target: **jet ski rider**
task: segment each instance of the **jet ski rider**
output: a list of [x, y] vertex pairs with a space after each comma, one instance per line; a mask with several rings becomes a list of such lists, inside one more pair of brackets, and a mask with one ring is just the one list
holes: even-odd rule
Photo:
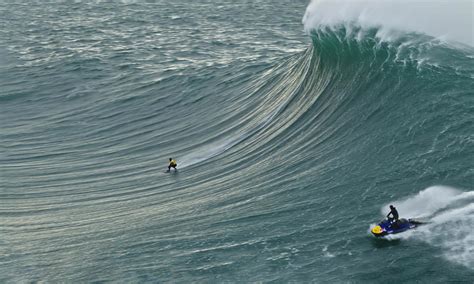
[[[399, 219], [399, 215], [397, 210], [396, 209], [393, 205], [390, 205], [390, 211], [387, 215], [387, 218], [391, 223], [396, 222], [398, 224]], [[389, 216], [392, 215], [392, 217]]]

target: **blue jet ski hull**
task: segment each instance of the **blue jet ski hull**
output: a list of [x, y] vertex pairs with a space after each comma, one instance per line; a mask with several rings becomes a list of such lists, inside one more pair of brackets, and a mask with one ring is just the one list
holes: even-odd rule
[[402, 218], [397, 221], [385, 220], [381, 222], [371, 230], [372, 234], [378, 237], [386, 236], [387, 235], [400, 233], [415, 228], [419, 225], [421, 224], [421, 223], [412, 219], [404, 219]]

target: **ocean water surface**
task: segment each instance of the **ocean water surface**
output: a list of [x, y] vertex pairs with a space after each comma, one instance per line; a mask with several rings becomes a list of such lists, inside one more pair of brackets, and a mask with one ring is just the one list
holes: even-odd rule
[[[71, 282], [246, 283], [250, 282], [343, 283], [433, 283], [474, 282], [474, 48], [467, 10], [472, 3], [457, 0], [447, 8], [437, 2], [412, 7], [406, 0], [395, 6], [388, 0], [379, 4], [364, 0], [355, 6], [349, 1], [228, 0], [154, 1], [4, 1], [0, 5], [0, 282]], [[401, 217], [426, 219], [429, 223], [411, 231], [381, 239], [373, 237], [368, 229], [387, 215], [389, 203], [398, 207]], [[178, 161], [178, 172], [165, 173], [170, 156]], [[380, 13], [397, 10], [395, 18]]]

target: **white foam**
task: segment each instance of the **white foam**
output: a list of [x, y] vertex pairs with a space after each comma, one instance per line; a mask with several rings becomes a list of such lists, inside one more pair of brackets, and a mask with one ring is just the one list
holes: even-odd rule
[[[451, 187], [443, 186], [434, 186], [426, 189], [414, 196], [403, 200], [392, 202], [397, 208], [402, 217], [407, 217], [422, 216], [429, 217], [429, 223], [419, 227], [415, 230], [411, 230], [401, 234], [397, 234], [395, 237], [401, 239], [414, 239], [421, 240], [441, 249], [441, 254], [447, 259], [474, 269], [474, 191], [462, 191]], [[382, 211], [387, 211], [387, 206], [383, 206]]]
[[381, 210], [381, 212], [387, 214], [389, 210], [388, 208], [390, 204], [395, 206], [401, 215], [401, 217], [420, 218], [430, 217], [431, 215], [447, 206], [457, 199], [462, 192], [451, 187], [443, 186], [432, 186], [420, 192], [416, 195], [403, 200], [384, 205]]
[[441, 39], [458, 41], [469, 45], [474, 46], [474, 33], [473, 0], [422, 0], [418, 1], [400, 0], [312, 0], [306, 10], [303, 20], [306, 31], [317, 29], [327, 26], [332, 27], [355, 23], [363, 28], [374, 27], [380, 27], [379, 37], [391, 38], [396, 30], [403, 31], [424, 33]]
[[323, 255], [324, 257], [331, 258], [335, 257], [336, 256], [332, 253], [328, 251], [328, 246], [324, 246], [322, 249]]

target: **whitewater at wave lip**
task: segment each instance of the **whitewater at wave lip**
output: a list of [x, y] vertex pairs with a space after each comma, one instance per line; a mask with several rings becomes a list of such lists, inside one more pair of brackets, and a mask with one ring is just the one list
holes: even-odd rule
[[[428, 30], [410, 29], [408, 20], [403, 30], [368, 21], [357, 24], [361, 11], [348, 5], [342, 18], [324, 22], [310, 19], [321, 1], [220, 1], [127, 2], [83, 2], [52, 5], [11, 3], [1, 5], [0, 66], [0, 139], [2, 143], [0, 159], [0, 282], [32, 281], [201, 282], [253, 282], [257, 281], [340, 282], [400, 281], [444, 282], [473, 280], [472, 236], [473, 132], [474, 49], [469, 45], [453, 43]], [[384, 215], [386, 206], [393, 202], [403, 215], [408, 214], [432, 218], [432, 225], [391, 240], [375, 240], [366, 229]], [[169, 156], [177, 159], [179, 173], [164, 174]], [[365, 8], [364, 20], [379, 18]], [[304, 27], [310, 35], [302, 34], [301, 16], [305, 8]]]

